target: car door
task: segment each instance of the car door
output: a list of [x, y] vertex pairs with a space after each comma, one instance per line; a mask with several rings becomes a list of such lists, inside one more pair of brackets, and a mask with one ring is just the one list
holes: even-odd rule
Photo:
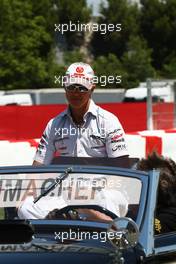
[[176, 231], [174, 232], [170, 232], [162, 234], [156, 235], [154, 237], [154, 255], [151, 259], [151, 262], [156, 263], [165, 263], [169, 264], [172, 263], [176, 263]]
[[[156, 234], [155, 232], [156, 228], [155, 217], [155, 213], [157, 202], [158, 197], [157, 197], [159, 181], [159, 175], [156, 174], [156, 172], [151, 172], [149, 178], [150, 176], [150, 182], [149, 191], [148, 195], [146, 212], [145, 216], [144, 227], [142, 233], [142, 238], [141, 240], [142, 242], [144, 237], [146, 238], [145, 243], [143, 243], [143, 248], [145, 248], [146, 256], [145, 263], [153, 263], [151, 264], [158, 263], [168, 263], [166, 264], [176, 263], [176, 229], [175, 231]], [[145, 235], [143, 234], [147, 234], [147, 239]]]

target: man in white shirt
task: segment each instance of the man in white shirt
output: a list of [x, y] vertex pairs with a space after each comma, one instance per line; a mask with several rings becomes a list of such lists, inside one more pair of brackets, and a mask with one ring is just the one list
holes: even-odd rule
[[110, 157], [114, 158], [128, 155], [128, 152], [125, 138], [125, 134], [121, 124], [116, 116], [98, 106], [92, 101], [91, 96], [95, 87], [93, 81], [94, 73], [91, 67], [87, 63], [78, 62], [70, 65], [67, 70], [65, 78], [65, 85], [66, 97], [68, 101], [68, 108], [50, 121], [48, 123], [40, 141], [34, 160], [33, 165], [47, 165], [51, 163], [54, 156], [88, 157]]
[[[44, 197], [43, 197], [36, 203], [33, 202], [33, 197], [27, 197], [27, 198], [23, 204], [18, 208], [18, 216], [22, 219], [43, 219], [52, 211], [56, 209], [61, 209], [67, 206], [67, 204], [65, 200], [64, 200], [62, 196], [57, 197], [53, 197], [48, 196]], [[101, 191], [96, 193], [95, 198], [93, 202], [93, 204], [98, 205], [102, 207], [107, 209], [119, 217], [123, 217], [127, 214], [128, 208], [128, 202], [124, 194], [121, 192], [117, 190], [113, 189], [110, 190], [106, 189], [102, 189]], [[76, 210], [81, 214], [86, 215], [87, 219], [94, 220], [110, 220], [112, 219], [108, 216], [95, 210], [91, 209], [78, 209], [80, 210]]]
[[[68, 108], [63, 112], [51, 120], [48, 123], [40, 141], [33, 163], [34, 166], [42, 165], [47, 165], [51, 163], [54, 156], [87, 157], [108, 157], [115, 158], [128, 155], [128, 152], [125, 138], [125, 134], [121, 124], [116, 116], [98, 106], [92, 101], [91, 96], [95, 87], [93, 81], [94, 73], [89, 64], [78, 62], [70, 65], [66, 71], [65, 84], [66, 97], [68, 101]], [[38, 216], [45, 215], [48, 210], [53, 210], [56, 203], [52, 199], [45, 203], [39, 202], [34, 204], [32, 199], [27, 199], [18, 211], [19, 217], [30, 218], [36, 218]], [[100, 204], [104, 205], [105, 203], [107, 209], [112, 209], [113, 198], [107, 197], [104, 195]], [[94, 212], [94, 210], [89, 210], [90, 214], [98, 218], [102, 218], [98, 212]], [[58, 200], [57, 207], [59, 209], [63, 207], [64, 201]], [[118, 204], [114, 204], [115, 211], [119, 212]], [[116, 193], [114, 193], [114, 201], [118, 199]], [[45, 210], [46, 204], [48, 206], [46, 213]], [[127, 205], [124, 201], [125, 207], [127, 209]]]

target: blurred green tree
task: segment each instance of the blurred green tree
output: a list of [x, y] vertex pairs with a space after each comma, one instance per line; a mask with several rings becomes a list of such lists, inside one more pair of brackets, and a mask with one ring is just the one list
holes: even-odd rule
[[138, 36], [132, 36], [127, 44], [127, 50], [123, 55], [122, 59], [122, 63], [124, 68], [128, 74], [127, 78], [125, 80], [125, 87], [137, 87], [141, 81], [145, 81], [146, 79], [147, 78], [151, 77], [149, 78], [155, 77], [156, 74], [154, 69], [151, 64], [151, 55], [152, 51], [148, 48], [145, 40], [143, 40]]
[[141, 32], [143, 36], [147, 41], [149, 47], [153, 49], [153, 55], [152, 53], [153, 63], [154, 67], [158, 70], [162, 70], [163, 64], [165, 64], [168, 59], [173, 52], [175, 52], [176, 46], [176, 0], [141, 0]]
[[[87, 24], [90, 20], [91, 13], [91, 9], [87, 7], [87, 5], [86, 0], [79, 0], [79, 3], [74, 0], [55, 0], [55, 4], [58, 24], [60, 25], [60, 29], [63, 25], [65, 31], [66, 30], [68, 25], [68, 30], [62, 33], [58, 30], [57, 29], [56, 34], [62, 34], [63, 36], [66, 40], [66, 45], [65, 49], [69, 50], [73, 50], [76, 47], [78, 47], [84, 43], [84, 40], [85, 32], [81, 30], [80, 24]], [[76, 27], [73, 25], [74, 23]]]
[[167, 58], [167, 60], [165, 64], [163, 66], [162, 73], [162, 77], [172, 79], [176, 79], [176, 56], [172, 55], [174, 56], [172, 56], [169, 58]]
[[102, 88], [118, 88], [123, 87], [124, 81], [127, 77], [127, 73], [124, 70], [120, 61], [116, 56], [115, 54], [109, 54], [106, 56], [101, 56], [97, 57], [93, 64], [93, 69], [94, 67], [96, 77], [95, 82], [97, 83], [97, 87]]
[[77, 49], [72, 50], [74, 51], [68, 51], [64, 53], [64, 60], [67, 68], [68, 65], [69, 67], [69, 64], [80, 61], [84, 61], [84, 57], [82, 53]]
[[52, 65], [54, 58], [51, 51], [53, 46], [53, 33], [48, 30], [51, 25], [47, 20], [52, 21], [53, 13], [53, 6], [49, 0], [34, 1], [12, 0], [0, 0], [0, 89], [35, 88], [48, 87], [50, 77], [48, 74], [48, 68]]
[[93, 52], [95, 56], [103, 55], [107, 55], [109, 53], [114, 53], [120, 59], [127, 48], [127, 43], [131, 35], [136, 35], [139, 31], [139, 15], [140, 11], [135, 4], [130, 4], [128, 0], [108, 0], [106, 6], [102, 5], [100, 11], [101, 15], [97, 21], [98, 24], [115, 24], [113, 25], [121, 24], [121, 32], [116, 27], [116, 31], [109, 31], [105, 34], [101, 34], [101, 32], [94, 32], [92, 40]]

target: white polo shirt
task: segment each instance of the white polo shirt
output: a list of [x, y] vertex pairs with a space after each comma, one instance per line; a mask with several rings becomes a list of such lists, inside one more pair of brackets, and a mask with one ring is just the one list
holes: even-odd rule
[[124, 131], [117, 117], [111, 113], [105, 110], [98, 106], [91, 100], [88, 111], [85, 114], [83, 118], [84, 122], [83, 126], [79, 127], [74, 123], [70, 114], [69, 108], [68, 108], [60, 114], [54, 118], [49, 121], [43, 134], [38, 147], [34, 160], [42, 163], [46, 165], [51, 163], [54, 156], [88, 157], [117, 157], [121, 156], [128, 155], [128, 153]]
[[[34, 200], [32, 196], [28, 196], [24, 201], [19, 207], [17, 211], [18, 215], [20, 219], [42, 219], [46, 217], [48, 213], [55, 209], [61, 209], [67, 206], [68, 206], [67, 201], [64, 200], [62, 196], [57, 197], [53, 197], [47, 196], [43, 197], [36, 203], [33, 202]], [[113, 189], [105, 190], [102, 189], [97, 193], [96, 194], [94, 202], [95, 205], [99, 205], [102, 207], [107, 209], [115, 214], [119, 217], [123, 217], [127, 214], [128, 208], [128, 202], [125, 197], [124, 194], [119, 191]]]

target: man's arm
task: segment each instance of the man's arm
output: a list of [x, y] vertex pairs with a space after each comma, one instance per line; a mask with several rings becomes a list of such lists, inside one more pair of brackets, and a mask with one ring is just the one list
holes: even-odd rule
[[117, 117], [113, 116], [111, 116], [106, 124], [107, 128], [106, 145], [106, 149], [108, 157], [113, 158], [122, 157], [126, 157], [129, 155], [127, 147], [126, 138], [124, 130]]
[[53, 158], [55, 150], [53, 138], [52, 128], [53, 124], [53, 119], [51, 119], [48, 123], [45, 129], [41, 138], [35, 154], [34, 159], [33, 166], [37, 166], [46, 165], [50, 164]]

